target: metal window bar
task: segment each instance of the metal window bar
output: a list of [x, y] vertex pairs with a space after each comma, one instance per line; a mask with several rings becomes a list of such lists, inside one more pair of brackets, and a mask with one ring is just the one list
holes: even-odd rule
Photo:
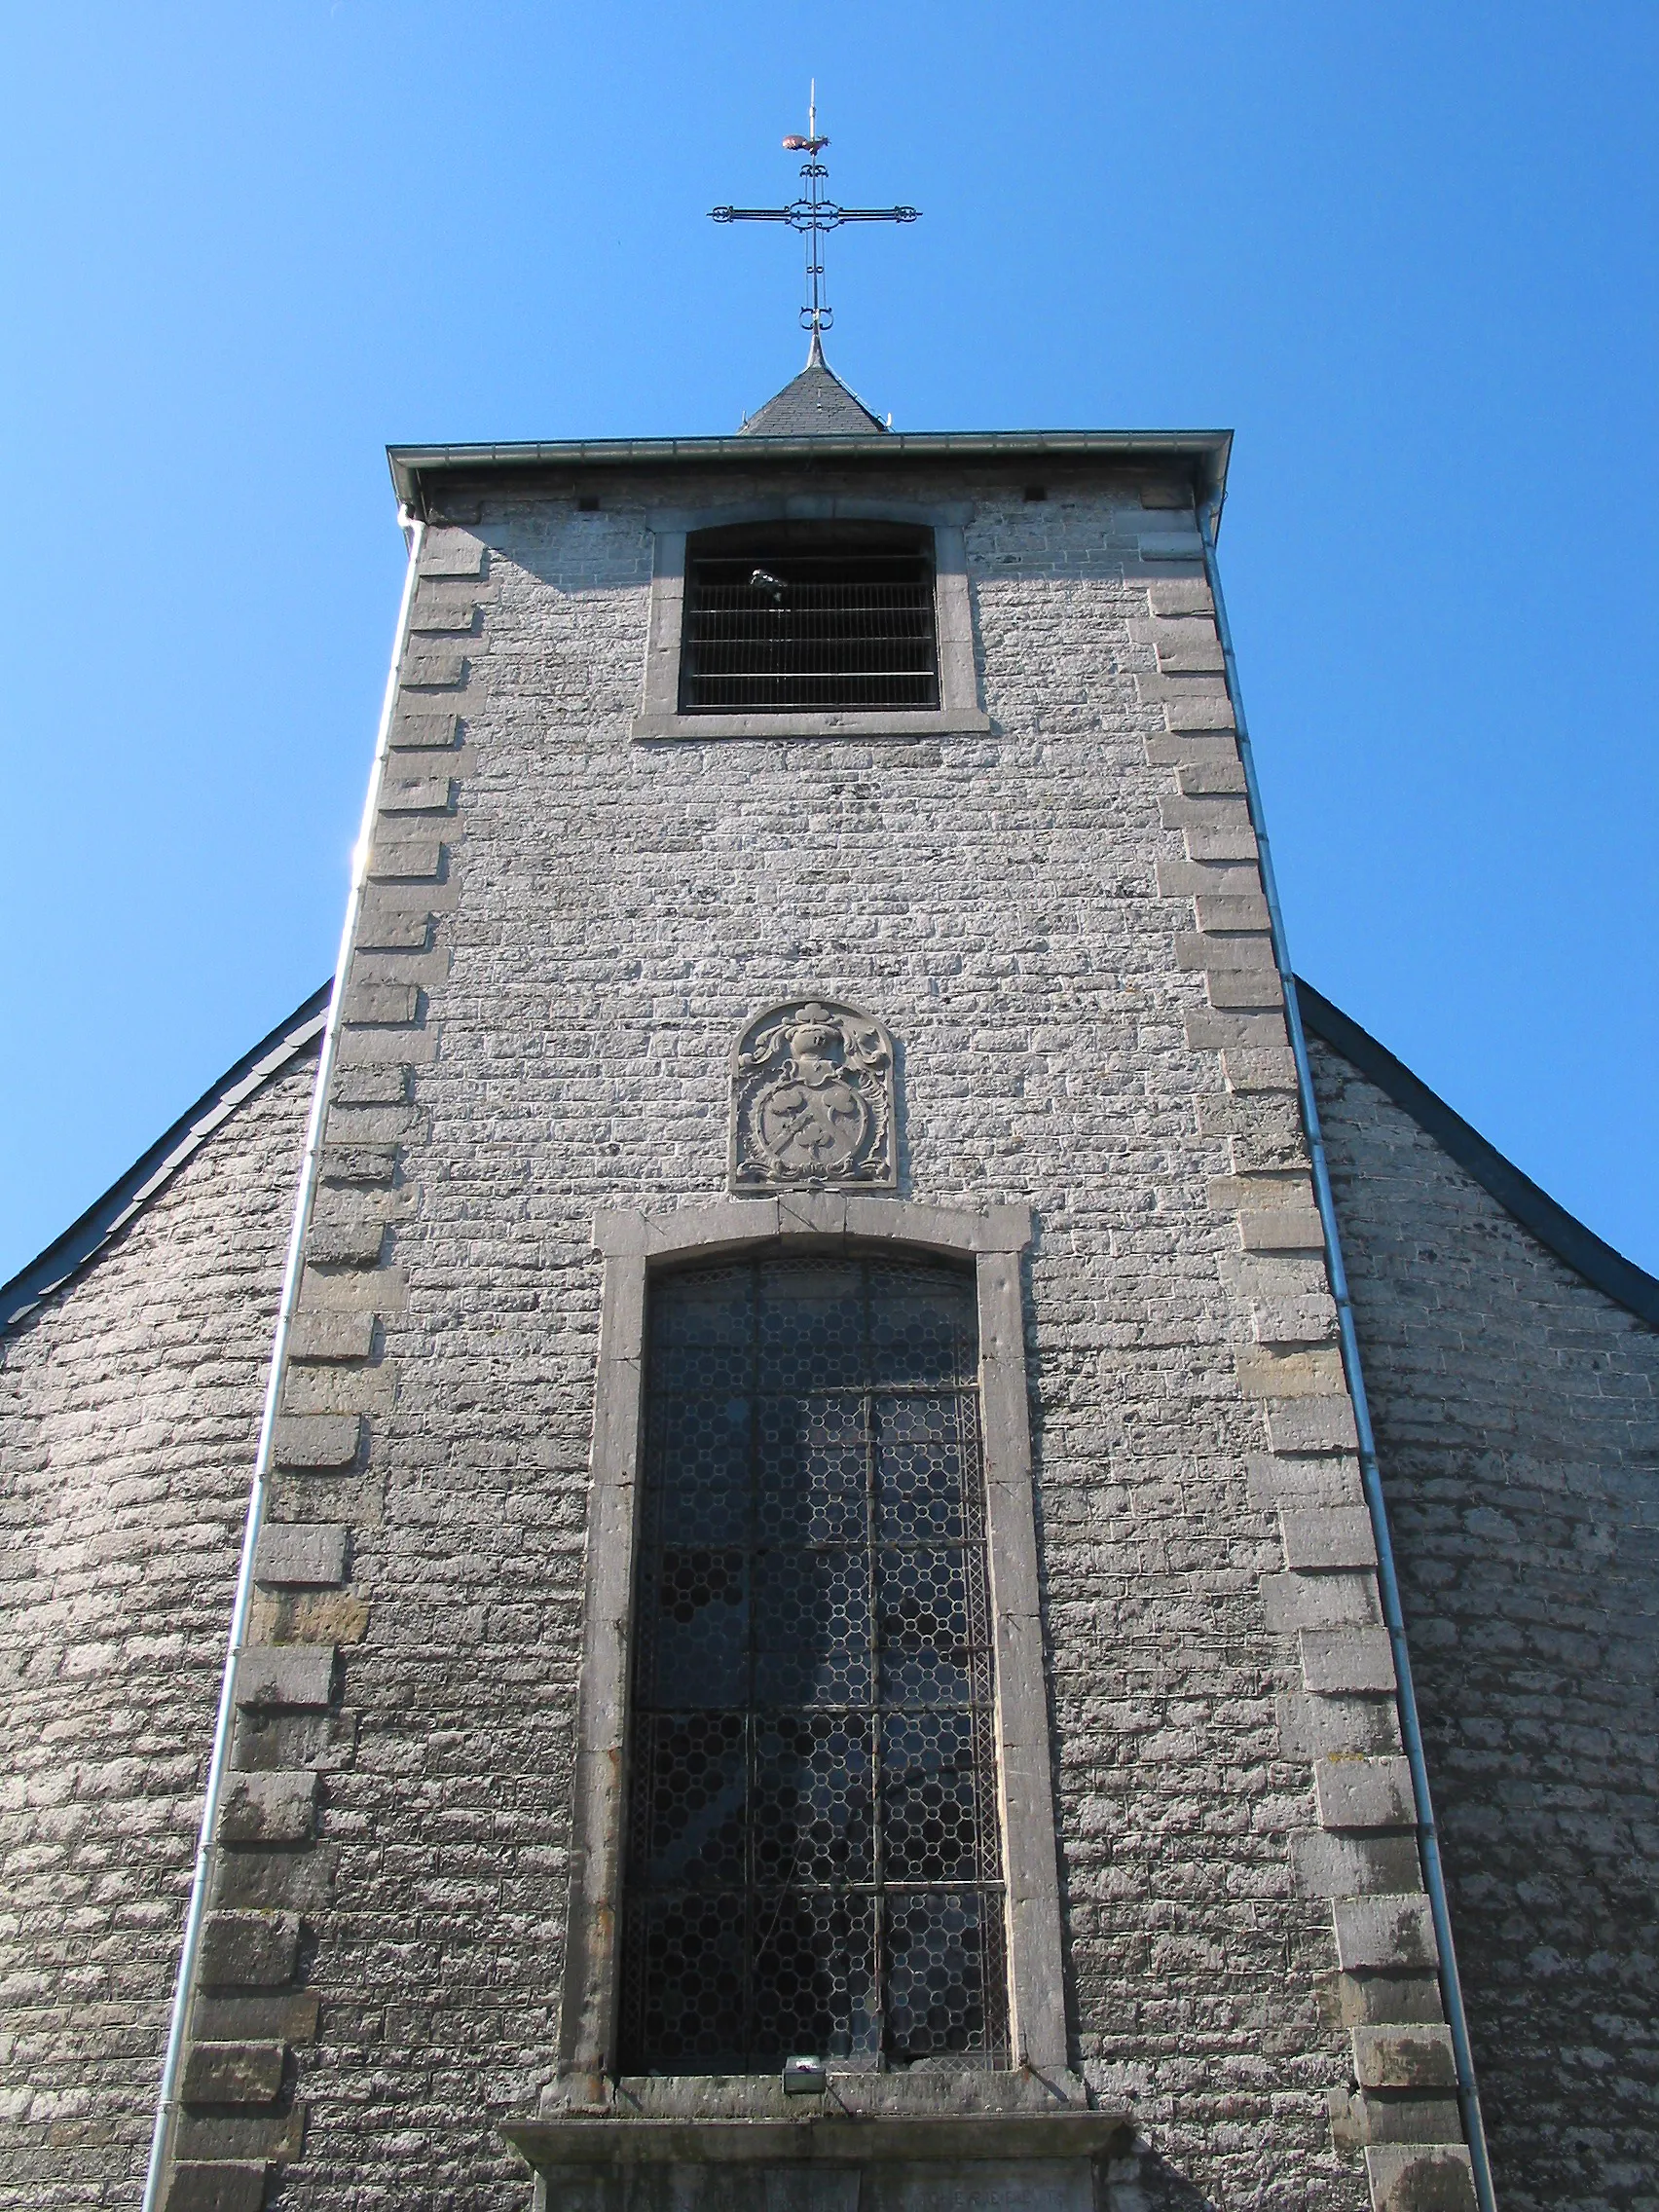
[[920, 709], [938, 708], [940, 697], [932, 561], [921, 547], [841, 546], [814, 553], [787, 543], [756, 539], [738, 549], [691, 554], [684, 617], [681, 701], [683, 712]]
[[757, 2072], [804, 2051], [870, 2070], [937, 2060], [977, 2067], [1008, 2064], [1003, 1879], [994, 1783], [991, 1660], [973, 1282], [947, 1267], [876, 1261], [762, 1260], [668, 1278], [653, 1296], [623, 1930], [619, 2069], [625, 2072]]

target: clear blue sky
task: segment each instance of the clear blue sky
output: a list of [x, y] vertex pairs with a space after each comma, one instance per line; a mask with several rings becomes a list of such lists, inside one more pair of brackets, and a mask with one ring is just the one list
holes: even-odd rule
[[799, 366], [798, 256], [782, 233], [710, 225], [710, 204], [786, 197], [812, 72], [843, 199], [920, 205], [921, 224], [832, 240], [835, 366], [901, 428], [1231, 425], [1238, 432], [1222, 555], [1298, 966], [1560, 1199], [1641, 1263], [1659, 1270], [1654, 1145], [1655, 10], [1648, 6], [1011, 5], [426, 5], [426, 0], [27, 7], [5, 5], [0, 433], [5, 446], [7, 975], [0, 1276], [51, 1238], [224, 1068], [329, 973], [403, 562], [382, 450], [387, 441], [729, 431]]

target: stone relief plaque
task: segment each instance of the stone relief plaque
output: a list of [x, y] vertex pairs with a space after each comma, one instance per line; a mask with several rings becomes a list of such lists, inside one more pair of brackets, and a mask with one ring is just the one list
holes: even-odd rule
[[812, 999], [770, 1008], [751, 1021], [733, 1050], [729, 1185], [734, 1193], [763, 1195], [787, 1189], [845, 1186], [872, 1190], [896, 1189], [894, 1058], [891, 1038], [881, 1023], [852, 1007]]

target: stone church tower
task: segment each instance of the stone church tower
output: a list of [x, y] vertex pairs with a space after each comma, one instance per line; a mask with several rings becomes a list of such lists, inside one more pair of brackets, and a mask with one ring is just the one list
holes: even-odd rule
[[856, 2212], [1651, 2206], [1658, 2155], [1655, 1993], [1655, 1283], [1598, 1243], [1288, 969], [1213, 559], [1230, 440], [1223, 433], [891, 434], [814, 353], [810, 367], [731, 438], [394, 450], [411, 567], [337, 984], [278, 1029], [5, 1295], [7, 1760], [3, 2207], [133, 2206], [143, 2200], [178, 2212]]

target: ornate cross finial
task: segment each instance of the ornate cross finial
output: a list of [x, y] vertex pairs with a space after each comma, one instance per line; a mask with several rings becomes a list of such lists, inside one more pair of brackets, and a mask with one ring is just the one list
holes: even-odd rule
[[800, 314], [801, 325], [812, 333], [809, 361], [822, 358], [821, 334], [832, 325], [832, 312], [827, 300], [822, 235], [846, 223], [885, 222], [908, 223], [918, 219], [919, 210], [906, 204], [878, 209], [842, 207], [825, 195], [829, 170], [819, 158], [830, 141], [817, 131], [815, 79], [809, 94], [809, 119], [806, 136], [789, 135], [781, 141], [785, 150], [807, 154], [799, 172], [805, 187], [802, 197], [785, 206], [771, 209], [719, 205], [709, 211], [716, 222], [755, 221], [782, 223], [808, 236], [806, 272], [810, 296]]

